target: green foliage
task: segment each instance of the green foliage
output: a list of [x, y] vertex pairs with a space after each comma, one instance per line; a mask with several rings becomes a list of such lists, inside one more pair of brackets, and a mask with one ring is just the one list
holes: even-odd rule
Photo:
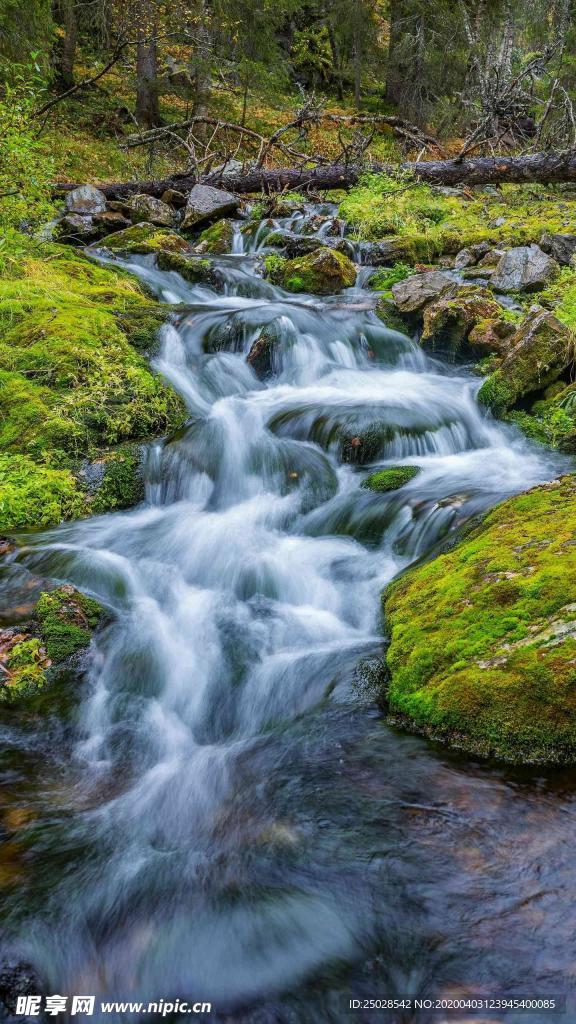
[[383, 493], [399, 489], [415, 477], [420, 471], [420, 467], [416, 466], [394, 466], [374, 473], [369, 476], [363, 481], [362, 486], [375, 492], [379, 493]]
[[83, 495], [79, 493], [76, 481], [69, 471], [54, 469], [36, 463], [26, 456], [0, 454], [0, 530], [7, 531], [29, 526], [35, 527], [52, 525], [66, 519], [76, 518], [86, 512], [86, 505]]
[[[3, 81], [3, 93], [0, 97], [0, 229], [11, 229], [23, 221], [32, 227], [49, 218], [53, 212], [50, 197], [50, 184], [53, 177], [52, 161], [43, 153], [38, 136], [38, 129], [31, 116], [42, 90], [41, 68], [34, 62], [29, 65], [14, 65]], [[0, 245], [0, 259], [6, 242]]]
[[140, 470], [141, 452], [139, 446], [133, 445], [122, 445], [104, 458], [104, 478], [91, 504], [91, 512], [95, 514], [132, 507], [144, 498], [144, 486]]
[[389, 292], [394, 284], [405, 279], [414, 273], [413, 268], [402, 262], [397, 262], [391, 267], [384, 267], [376, 271], [370, 278], [368, 283], [371, 289], [385, 292]]
[[430, 260], [444, 253], [453, 254], [467, 246], [487, 241], [493, 244], [520, 245], [539, 241], [544, 231], [561, 232], [566, 230], [566, 224], [576, 219], [576, 196], [537, 186], [503, 186], [500, 193], [481, 189], [474, 190], [473, 198], [441, 193], [432, 187], [411, 181], [401, 173], [397, 179], [384, 175], [367, 175], [340, 204], [340, 215], [350, 223], [358, 238], [377, 239], [388, 236], [397, 236], [405, 242], [407, 252], [412, 261]]
[[[576, 523], [576, 477], [571, 476], [511, 499], [496, 507], [470, 535], [450, 552], [410, 570], [390, 586], [384, 596], [385, 615], [392, 641], [386, 658], [392, 676], [388, 695], [390, 710], [423, 729], [468, 749], [517, 761], [576, 761], [576, 623], [573, 610], [576, 597], [576, 550], [573, 540]], [[546, 539], [542, 539], [542, 523], [546, 524]]]

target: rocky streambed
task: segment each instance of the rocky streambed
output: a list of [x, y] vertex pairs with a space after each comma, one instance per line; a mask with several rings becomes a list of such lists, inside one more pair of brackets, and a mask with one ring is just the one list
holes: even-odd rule
[[[136, 507], [17, 536], [5, 554], [4, 593], [32, 595], [16, 617], [20, 635], [6, 650], [4, 696], [4, 947], [12, 962], [29, 964], [43, 989], [150, 998], [193, 995], [212, 1000], [219, 1020], [342, 1020], [348, 994], [515, 992], [529, 983], [543, 993], [564, 991], [570, 954], [572, 777], [478, 763], [395, 729], [404, 725], [474, 754], [522, 764], [574, 763], [573, 483], [567, 427], [555, 452], [523, 436], [517, 423], [571, 390], [572, 336], [550, 307], [563, 273], [551, 252], [460, 252], [448, 266], [403, 268], [379, 290], [369, 288], [379, 257], [349, 237], [334, 205], [291, 201], [259, 218], [176, 198], [170, 205], [75, 211], [67, 211], [97, 235], [89, 254], [103, 274], [128, 272], [171, 309], [152, 367], [187, 410], [180, 427], [146, 446], [139, 471], [146, 499]], [[526, 310], [518, 297], [537, 275], [542, 306]], [[524, 283], [503, 289], [511, 258]], [[473, 369], [481, 356], [490, 358], [486, 381]], [[69, 701], [49, 703], [60, 686]]]

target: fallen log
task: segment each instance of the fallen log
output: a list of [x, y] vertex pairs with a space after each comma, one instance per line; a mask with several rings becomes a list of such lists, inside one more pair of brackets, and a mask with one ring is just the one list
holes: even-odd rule
[[[245, 172], [208, 176], [201, 178], [179, 174], [160, 180], [108, 184], [99, 186], [108, 199], [120, 199], [136, 193], [143, 193], [158, 197], [169, 188], [186, 192], [196, 183], [220, 185], [230, 191], [243, 194], [263, 192], [268, 193], [289, 189], [299, 190], [310, 189], [318, 191], [351, 188], [365, 173], [383, 173], [394, 175], [404, 172], [426, 183], [445, 186], [515, 183], [555, 183], [576, 181], [576, 149], [566, 153], [539, 153], [527, 156], [480, 157], [471, 159], [436, 160], [362, 166], [324, 165], [312, 168], [280, 168], [249, 170]], [[65, 192], [78, 186], [73, 184], [56, 185], [56, 191]]]

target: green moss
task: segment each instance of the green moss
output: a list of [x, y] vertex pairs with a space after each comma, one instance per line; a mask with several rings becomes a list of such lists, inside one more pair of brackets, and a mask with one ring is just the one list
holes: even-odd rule
[[288, 261], [285, 257], [275, 254], [267, 254], [264, 259], [265, 276], [274, 283], [278, 283], [283, 274], [284, 268]]
[[140, 469], [141, 451], [138, 445], [125, 445], [104, 457], [104, 475], [103, 480], [91, 504], [91, 511], [95, 514], [131, 507], [143, 500], [144, 494], [144, 485]]
[[383, 267], [370, 277], [368, 284], [370, 288], [377, 291], [390, 292], [393, 285], [405, 279], [413, 274], [413, 268], [402, 262], [397, 262], [391, 267]]
[[229, 253], [232, 248], [234, 233], [234, 228], [232, 223], [229, 219], [224, 219], [219, 221], [202, 231], [195, 246], [198, 250], [215, 255]]
[[203, 282], [212, 283], [212, 265], [210, 260], [194, 257], [180, 253], [162, 251], [158, 253], [157, 262], [159, 269], [167, 271], [175, 271], [181, 275], [184, 279], [192, 283], [196, 283]]
[[285, 260], [272, 254], [265, 258], [266, 273], [274, 282], [289, 291], [323, 295], [336, 293], [344, 288], [353, 286], [356, 278], [356, 271], [353, 263], [344, 255], [332, 249], [322, 247], [304, 256], [289, 260]]
[[0, 281], [0, 473], [3, 486], [0, 501], [1, 527], [44, 526], [88, 513], [85, 494], [72, 472], [82, 458], [94, 459], [111, 446], [164, 433], [179, 424], [186, 414], [181, 399], [151, 369], [135, 347], [150, 349], [165, 312], [129, 276], [95, 264], [77, 251], [49, 244], [39, 249], [28, 241], [28, 257], [21, 258]]
[[114, 252], [141, 254], [155, 254], [161, 251], [178, 252], [189, 251], [189, 245], [185, 239], [174, 233], [145, 222], [143, 222], [106, 236], [105, 243], [106, 248]]
[[48, 526], [66, 519], [76, 518], [86, 513], [87, 509], [84, 495], [79, 492], [76, 481], [70, 471], [53, 469], [37, 464], [25, 456], [0, 454], [0, 531], [8, 531], [28, 526]]
[[387, 697], [391, 714], [455, 745], [515, 761], [576, 762], [576, 516], [576, 476], [569, 476], [511, 499], [496, 507], [456, 548], [430, 562], [415, 567], [390, 586], [384, 596], [385, 615], [391, 641], [387, 656], [391, 679]]
[[544, 231], [557, 232], [566, 231], [566, 225], [576, 221], [576, 200], [573, 196], [562, 194], [550, 187], [506, 185], [496, 195], [478, 187], [465, 197], [442, 193], [433, 187], [411, 181], [402, 175], [397, 179], [381, 175], [368, 175], [345, 197], [340, 206], [340, 214], [355, 230], [358, 237], [366, 239], [379, 239], [390, 234], [405, 238], [407, 255], [414, 261], [431, 260], [442, 254], [454, 254], [462, 248], [485, 241], [495, 245], [520, 245], [538, 241]]
[[394, 466], [374, 473], [367, 477], [362, 484], [363, 487], [379, 493], [395, 490], [403, 486], [415, 477], [420, 471], [420, 467], [414, 466]]
[[59, 663], [89, 644], [94, 630], [102, 615], [102, 607], [95, 601], [67, 585], [56, 590], [44, 592], [40, 597], [35, 611], [48, 655], [54, 663]]

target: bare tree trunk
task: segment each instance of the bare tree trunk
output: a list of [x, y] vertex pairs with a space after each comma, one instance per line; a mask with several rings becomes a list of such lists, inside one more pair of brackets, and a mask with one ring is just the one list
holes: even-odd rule
[[344, 94], [338, 47], [333, 27], [328, 21], [328, 35], [332, 58], [333, 72], [335, 79], [338, 99], [342, 101], [344, 98]]
[[158, 91], [158, 65], [157, 42], [158, 29], [156, 5], [153, 0], [144, 0], [141, 6], [143, 16], [138, 29], [136, 52], [136, 119], [141, 126], [148, 128], [158, 126], [160, 122]]
[[402, 70], [400, 66], [398, 52], [402, 35], [402, 21], [403, 17], [402, 0], [391, 0], [390, 7], [390, 15], [388, 59], [385, 96], [388, 101], [396, 105], [400, 104], [402, 84]]
[[59, 89], [70, 89], [74, 84], [74, 69], [76, 52], [78, 28], [74, 0], [59, 0], [54, 9], [55, 19], [62, 29], [64, 34], [59, 39], [55, 49], [56, 80]]
[[202, 14], [197, 28], [194, 49], [197, 62], [195, 76], [195, 93], [193, 105], [193, 115], [201, 115], [206, 113], [210, 94], [211, 77], [209, 71], [209, 63], [212, 41], [209, 23], [209, 16], [206, 2], [202, 2]]
[[357, 21], [354, 36], [353, 62], [354, 72], [354, 96], [355, 106], [357, 110], [360, 108], [361, 94], [361, 70], [362, 54], [361, 27]]

